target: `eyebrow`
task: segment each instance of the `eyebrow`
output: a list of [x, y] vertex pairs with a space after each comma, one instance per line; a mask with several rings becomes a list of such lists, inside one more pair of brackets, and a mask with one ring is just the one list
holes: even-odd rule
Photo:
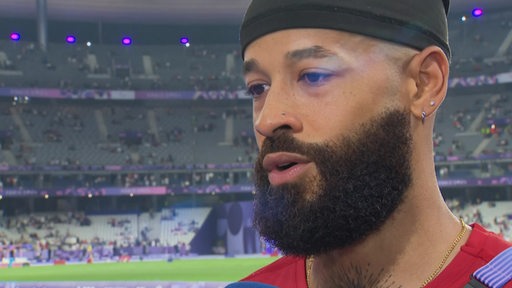
[[252, 59], [245, 61], [243, 64], [243, 71], [244, 75], [248, 75], [246, 74], [256, 71], [261, 71], [261, 68], [260, 68], [258, 63], [257, 60], [253, 59]]
[[[306, 48], [299, 49], [287, 52], [285, 58], [289, 61], [294, 62], [298, 62], [302, 60], [309, 59], [318, 59], [334, 57], [338, 57], [338, 54], [333, 51], [317, 45]], [[253, 59], [249, 59], [243, 63], [243, 70], [244, 76], [252, 72], [263, 72], [259, 65], [257, 60]]]
[[286, 54], [286, 59], [291, 61], [293, 62], [297, 62], [302, 60], [311, 58], [316, 59], [335, 57], [339, 56], [333, 51], [318, 45], [317, 45], [306, 48], [291, 51]]

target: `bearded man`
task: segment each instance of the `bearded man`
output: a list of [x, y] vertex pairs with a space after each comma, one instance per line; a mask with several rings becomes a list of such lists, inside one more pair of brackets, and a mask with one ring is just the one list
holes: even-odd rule
[[473, 273], [512, 245], [477, 224], [468, 225], [453, 215], [446, 205], [438, 187], [432, 154], [433, 148], [432, 137], [435, 114], [447, 94], [450, 52], [447, 28], [448, 0], [357, 0], [254, 0], [249, 6], [241, 27], [240, 37], [244, 66], [244, 75], [249, 94], [253, 96], [253, 116], [256, 138], [260, 153], [255, 166], [256, 182], [255, 223], [261, 234], [287, 255], [243, 279], [283, 287], [463, 287], [474, 278]]

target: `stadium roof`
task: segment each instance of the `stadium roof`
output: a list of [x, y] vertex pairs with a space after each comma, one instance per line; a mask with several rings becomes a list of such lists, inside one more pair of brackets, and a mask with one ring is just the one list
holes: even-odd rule
[[[47, 0], [48, 16], [50, 20], [65, 20], [93, 22], [100, 21], [125, 23], [130, 22], [143, 23], [182, 24], [193, 23], [197, 24], [204, 23], [234, 24], [240, 22], [244, 10], [251, 0]], [[14, 18], [34, 18], [36, 14], [36, 0], [0, 0], [0, 17]], [[452, 12], [456, 14], [467, 13], [469, 14], [474, 7], [481, 7], [487, 10], [512, 9], [512, 2], [508, 0], [452, 0]]]

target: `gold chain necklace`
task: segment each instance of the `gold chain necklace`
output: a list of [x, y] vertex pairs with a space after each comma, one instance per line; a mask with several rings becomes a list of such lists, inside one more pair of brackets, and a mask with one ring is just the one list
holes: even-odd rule
[[449, 248], [446, 252], [442, 260], [438, 266], [430, 276], [424, 281], [420, 287], [421, 288], [425, 287], [427, 284], [437, 277], [446, 263], [446, 262], [459, 243], [462, 239], [465, 234], [467, 229], [465, 224], [462, 218], [460, 218], [461, 228], [461, 229], [455, 240], [453, 242]]
[[[460, 217], [461, 229], [459, 233], [456, 238], [450, 246], [446, 252], [442, 260], [438, 266], [428, 278], [424, 281], [420, 287], [421, 288], [425, 287], [427, 284], [437, 277], [446, 263], [448, 259], [460, 242], [465, 234], [467, 230], [466, 225], [461, 217]], [[306, 258], [306, 277], [307, 287], [311, 288], [313, 287], [312, 282], [312, 268], [314, 260], [314, 256], [310, 256]]]
[[312, 288], [313, 287], [312, 282], [312, 277], [311, 273], [314, 260], [314, 256], [308, 256], [306, 259], [306, 278], [307, 286], [308, 288]]

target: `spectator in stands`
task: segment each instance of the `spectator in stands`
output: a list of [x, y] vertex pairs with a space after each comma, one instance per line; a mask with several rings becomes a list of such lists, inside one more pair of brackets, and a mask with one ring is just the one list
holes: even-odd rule
[[15, 253], [16, 247], [13, 242], [11, 242], [8, 249], [9, 251], [9, 259], [8, 266], [9, 268], [12, 267], [15, 261]]
[[45, 249], [47, 252], [47, 257], [46, 262], [50, 262], [53, 256], [53, 254], [52, 256], [53, 250], [51, 245], [47, 240], [45, 244]]
[[450, 51], [447, 33], [448, 0], [403, 0], [391, 1], [369, 0], [352, 1], [344, 0], [258, 0], [250, 3], [240, 33], [245, 79], [249, 93], [253, 98], [254, 128], [260, 153], [255, 166], [256, 184], [255, 222], [260, 233], [287, 255], [243, 280], [264, 282], [281, 287], [462, 287], [470, 281], [470, 275], [498, 254], [512, 245], [476, 224], [469, 226], [450, 212], [441, 195], [434, 170], [432, 138], [435, 114], [447, 93]]
[[42, 249], [41, 244], [39, 240], [35, 239], [36, 240], [33, 246], [34, 254], [34, 258], [37, 262], [41, 262], [42, 258]]
[[93, 247], [91, 243], [90, 242], [87, 246], [86, 250], [87, 256], [87, 263], [93, 263], [94, 260]]

